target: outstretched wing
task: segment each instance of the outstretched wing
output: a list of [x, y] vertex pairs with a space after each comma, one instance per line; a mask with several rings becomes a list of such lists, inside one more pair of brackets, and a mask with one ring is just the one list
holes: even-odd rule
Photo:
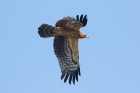
[[82, 14], [81, 16], [77, 15], [75, 20], [75, 18], [68, 17], [64, 17], [63, 19], [57, 21], [55, 25], [57, 27], [70, 28], [74, 30], [78, 30], [82, 27], [86, 26], [87, 22], [87, 15], [83, 16]]
[[74, 38], [69, 38], [61, 36], [55, 36], [54, 41], [54, 51], [58, 59], [60, 65], [61, 71], [62, 73], [61, 78], [62, 80], [64, 77], [64, 82], [66, 82], [69, 77], [69, 84], [71, 84], [72, 80], [75, 85], [75, 78], [78, 82], [78, 74], [80, 75], [79, 59], [78, 48], [78, 39]]

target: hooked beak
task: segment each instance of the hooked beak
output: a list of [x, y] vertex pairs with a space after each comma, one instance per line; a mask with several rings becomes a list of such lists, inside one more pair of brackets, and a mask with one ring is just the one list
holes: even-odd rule
[[84, 37], [87, 38], [89, 38], [89, 36]]

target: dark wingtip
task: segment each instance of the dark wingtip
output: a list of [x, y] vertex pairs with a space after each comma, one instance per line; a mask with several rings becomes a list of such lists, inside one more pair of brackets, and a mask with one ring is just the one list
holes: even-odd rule
[[69, 83], [71, 86], [71, 82], [72, 80], [73, 74], [71, 74], [69, 79]]
[[75, 84], [75, 75], [73, 75], [73, 84]]
[[87, 20], [87, 15], [85, 15], [83, 19], [83, 27], [86, 26], [88, 19]]
[[64, 84], [66, 82], [69, 76], [68, 72], [66, 76], [65, 75]]
[[80, 77], [81, 76], [80, 67], [78, 67], [78, 71]]
[[65, 74], [62, 74], [61, 76], [61, 80], [64, 78]]
[[76, 16], [77, 21], [79, 21], [79, 15]]
[[80, 21], [82, 24], [83, 18], [83, 13], [80, 17]]
[[77, 70], [75, 74], [76, 78], [76, 79], [78, 83], [78, 72]]
[[69, 77], [69, 85], [70, 83], [70, 86], [72, 81], [75, 86], [75, 79], [78, 83], [78, 74], [80, 76], [81, 75], [80, 71], [80, 67], [78, 67], [78, 69], [72, 73], [71, 74], [67, 73], [63, 73], [61, 76], [61, 80], [64, 79], [64, 84], [68, 79]]
[[86, 26], [88, 19], [87, 20], [87, 15], [84, 16], [83, 13], [81, 16], [77, 15], [76, 18], [76, 20], [82, 23], [84, 28], [85, 25]]

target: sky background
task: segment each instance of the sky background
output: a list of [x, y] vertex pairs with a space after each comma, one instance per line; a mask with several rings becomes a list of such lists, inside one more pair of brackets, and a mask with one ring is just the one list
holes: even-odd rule
[[[0, 66], [0, 93], [140, 93], [140, 0], [69, 0], [5, 0], [0, 0]], [[41, 38], [38, 34], [38, 27], [43, 23], [54, 25], [56, 21], [66, 16], [74, 16], [82, 14], [88, 14], [88, 21], [87, 26], [81, 29], [81, 31], [87, 34], [91, 38], [83, 39], [79, 40], [79, 53], [80, 59], [79, 59], [81, 70], [81, 75], [78, 82], [74, 85], [69, 85], [69, 82], [64, 83], [60, 79], [61, 73], [57, 58], [54, 54], [53, 47], [53, 38]]]

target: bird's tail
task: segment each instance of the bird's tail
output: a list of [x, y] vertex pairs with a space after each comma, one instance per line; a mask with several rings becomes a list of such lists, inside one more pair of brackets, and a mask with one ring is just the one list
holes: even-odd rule
[[49, 37], [53, 37], [54, 35], [53, 31], [55, 31], [53, 30], [57, 28], [56, 27], [46, 24], [42, 24], [38, 29], [38, 33], [40, 36], [41, 37], [45, 38]]

